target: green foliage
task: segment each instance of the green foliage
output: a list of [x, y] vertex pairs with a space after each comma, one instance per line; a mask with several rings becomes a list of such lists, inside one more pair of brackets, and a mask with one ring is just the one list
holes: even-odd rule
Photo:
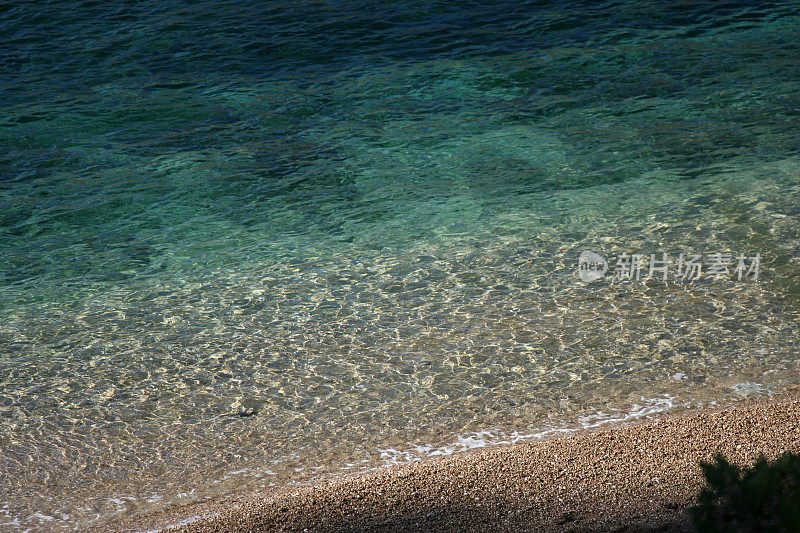
[[707, 485], [699, 492], [698, 503], [691, 511], [699, 533], [748, 532], [800, 532], [800, 455], [787, 452], [772, 462], [761, 456], [751, 468], [742, 468], [727, 461], [721, 454], [717, 454], [711, 463], [701, 463]]

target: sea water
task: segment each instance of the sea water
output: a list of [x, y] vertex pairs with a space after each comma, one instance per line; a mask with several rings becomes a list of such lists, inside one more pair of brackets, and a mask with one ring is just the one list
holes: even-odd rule
[[[799, 382], [800, 209], [800, 4], [793, 2], [620, 2], [163, 2], [13, 2], [0, 5], [0, 530], [77, 529], [182, 504], [479, 447], [551, 435], [675, 408], [775, 392]], [[730, 254], [730, 276], [696, 278], [679, 273], [677, 260], [717, 253]], [[578, 259], [587, 250], [607, 260], [608, 273], [590, 284], [581, 280]], [[650, 257], [674, 259], [666, 281], [658, 271], [646, 281]], [[640, 275], [624, 275], [625, 258], [638, 253], [646, 261]], [[760, 273], [735, 272], [740, 255], [748, 268], [759, 258]]]

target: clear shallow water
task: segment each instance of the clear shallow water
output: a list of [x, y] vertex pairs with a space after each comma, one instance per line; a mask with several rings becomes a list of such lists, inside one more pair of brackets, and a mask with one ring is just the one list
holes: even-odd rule
[[[190, 7], [144, 2], [134, 9], [88, 3], [0, 7], [0, 221], [0, 528], [66, 529], [238, 490], [281, 485], [339, 469], [364, 468], [688, 405], [777, 390], [798, 380], [798, 274], [800, 175], [797, 3], [597, 4], [390, 5], [201, 3]], [[576, 260], [583, 249], [605, 254], [726, 251], [764, 257], [760, 280], [581, 284]]]

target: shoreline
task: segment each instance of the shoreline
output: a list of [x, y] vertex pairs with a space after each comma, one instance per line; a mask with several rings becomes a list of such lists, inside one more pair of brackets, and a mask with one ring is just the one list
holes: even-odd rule
[[761, 453], [771, 459], [786, 451], [800, 452], [800, 388], [793, 387], [779, 394], [727, 402], [721, 405], [670, 411], [621, 425], [600, 426], [573, 434], [514, 444], [499, 445], [369, 472], [325, 479], [307, 486], [279, 489], [272, 493], [238, 495], [212, 503], [200, 503], [116, 523], [119, 531], [150, 531], [174, 525], [161, 531], [196, 533], [227, 531], [418, 531], [693, 531], [687, 511], [704, 482], [698, 461], [709, 461], [718, 450], [734, 463], [750, 466]]

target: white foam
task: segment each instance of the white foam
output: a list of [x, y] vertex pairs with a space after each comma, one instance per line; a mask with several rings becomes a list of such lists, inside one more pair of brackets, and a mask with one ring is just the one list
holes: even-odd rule
[[208, 516], [195, 515], [195, 516], [190, 517], [173, 524], [168, 525], [161, 529], [154, 529], [145, 531], [137, 532], [138, 533], [160, 533], [160, 532], [178, 528], [188, 525], [201, 519], [210, 517], [210, 515]]
[[751, 382], [742, 382], [732, 387], [735, 393], [746, 396], [751, 394], [762, 393], [768, 390], [762, 385], [757, 383]]
[[40, 522], [44, 521], [48, 522], [52, 522], [55, 518], [55, 517], [48, 515], [46, 515], [42, 513], [37, 511], [30, 515], [29, 520], [37, 520]]
[[444, 445], [436, 446], [428, 444], [412, 445], [406, 450], [398, 450], [394, 448], [380, 449], [380, 457], [386, 466], [419, 461], [426, 457], [444, 456], [475, 449], [504, 444], [512, 444], [524, 441], [537, 440], [559, 434], [569, 434], [611, 423], [621, 423], [645, 417], [674, 408], [676, 404], [673, 397], [665, 396], [658, 398], [642, 399], [644, 405], [634, 404], [629, 410], [611, 409], [607, 412], [599, 411], [579, 418], [576, 426], [544, 428], [527, 433], [513, 432], [508, 433], [497, 429], [487, 430], [465, 435], [459, 435], [454, 442]]

